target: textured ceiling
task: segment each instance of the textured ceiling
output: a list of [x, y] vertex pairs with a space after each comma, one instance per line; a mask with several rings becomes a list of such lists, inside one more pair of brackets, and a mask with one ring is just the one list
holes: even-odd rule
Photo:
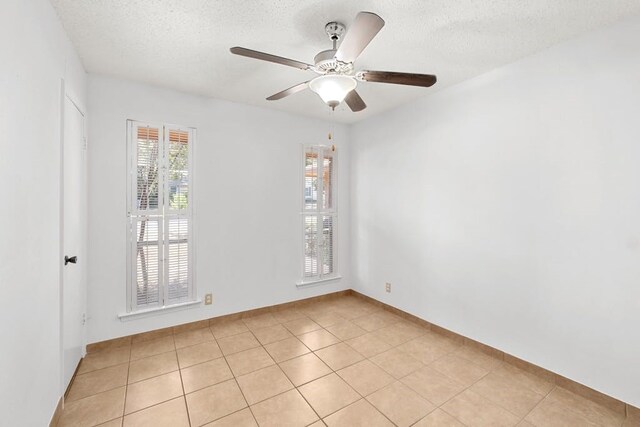
[[315, 76], [312, 72], [231, 55], [229, 47], [241, 46], [311, 63], [315, 54], [331, 47], [323, 26], [330, 21], [339, 21], [349, 26], [358, 11], [364, 10], [378, 13], [387, 24], [356, 62], [356, 69], [415, 72], [437, 74], [439, 82], [432, 88], [407, 87], [374, 83], [359, 83], [358, 91], [369, 107], [361, 113], [353, 113], [341, 105], [332, 119], [342, 122], [353, 122], [418, 98], [536, 52], [571, 37], [612, 23], [629, 15], [640, 14], [640, 0], [385, 0], [367, 1], [321, 0], [51, 0], [58, 13], [88, 72], [110, 75], [203, 95], [272, 108], [325, 119], [330, 119], [330, 111], [314, 93], [306, 90], [279, 101], [265, 101], [267, 96]]

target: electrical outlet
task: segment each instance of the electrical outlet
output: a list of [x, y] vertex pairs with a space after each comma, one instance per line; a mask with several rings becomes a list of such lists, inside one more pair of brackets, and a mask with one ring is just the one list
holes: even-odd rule
[[387, 282], [385, 284], [385, 289], [387, 293], [391, 293], [391, 283]]
[[205, 305], [211, 305], [212, 303], [212, 294], [210, 293], [206, 294], [205, 295]]

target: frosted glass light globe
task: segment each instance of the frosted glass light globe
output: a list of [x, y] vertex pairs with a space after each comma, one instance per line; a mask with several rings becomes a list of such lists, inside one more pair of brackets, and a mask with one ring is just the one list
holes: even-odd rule
[[356, 88], [357, 83], [354, 77], [335, 74], [329, 74], [314, 78], [313, 80], [309, 82], [309, 88], [320, 96], [323, 101], [331, 107], [334, 108], [342, 102], [350, 91]]

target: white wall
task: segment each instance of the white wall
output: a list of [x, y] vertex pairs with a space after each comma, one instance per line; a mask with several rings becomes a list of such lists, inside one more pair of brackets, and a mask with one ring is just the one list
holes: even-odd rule
[[12, 0], [3, 2], [0, 17], [0, 169], [3, 202], [0, 211], [0, 221], [3, 225], [0, 234], [0, 343], [0, 411], [3, 425], [22, 426], [47, 426], [61, 394], [60, 321], [60, 172], [61, 79], [65, 79], [69, 95], [80, 105], [84, 105], [85, 87], [85, 74], [49, 2], [45, 0]]
[[[91, 75], [89, 81], [90, 136], [89, 141], [89, 289], [88, 293], [89, 343], [254, 308], [300, 299], [349, 288], [349, 249], [347, 244], [349, 211], [349, 155], [344, 126], [336, 126], [336, 143], [338, 147], [339, 215], [339, 269], [344, 278], [340, 281], [298, 290], [295, 285], [301, 277], [302, 230], [300, 214], [302, 185], [302, 143], [326, 143], [330, 123], [234, 103], [186, 94], [111, 78]], [[214, 304], [135, 320], [122, 322], [116, 316], [126, 310], [126, 119], [173, 123], [197, 128], [194, 186], [196, 239], [196, 275], [198, 295], [213, 292]]]
[[[405, 107], [355, 125], [351, 131], [352, 282], [358, 290], [449, 329], [505, 351], [640, 407], [640, 114], [640, 20], [636, 19], [568, 42], [440, 92]], [[393, 283], [391, 295], [382, 290], [386, 281]]]

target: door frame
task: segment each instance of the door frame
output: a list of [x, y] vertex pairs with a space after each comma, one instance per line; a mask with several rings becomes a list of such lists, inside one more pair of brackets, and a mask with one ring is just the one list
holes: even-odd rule
[[[72, 95], [67, 92], [66, 88], [65, 79], [61, 77], [60, 96], [60, 129], [59, 142], [60, 146], [59, 155], [59, 249], [58, 257], [59, 273], [59, 299], [58, 303], [59, 313], [59, 335], [58, 340], [59, 344], [60, 366], [60, 373], [59, 380], [63, 406], [64, 404], [64, 398], [77, 373], [77, 367], [69, 383], [65, 385], [64, 364], [64, 345], [63, 341], [64, 329], [64, 262], [65, 250], [64, 203], [64, 181], [65, 164], [64, 160], [65, 152], [65, 137], [66, 101], [68, 100], [77, 110], [83, 118], [83, 127], [82, 132], [86, 148], [86, 116], [85, 112], [74, 99]], [[86, 331], [84, 327], [81, 339], [81, 355], [83, 358], [86, 354]], [[87, 301], [85, 288], [85, 298], [83, 306], [83, 310], [85, 313], [85, 326], [86, 322]], [[87, 270], [83, 267], [84, 274], [82, 275], [83, 281], [86, 287]], [[85, 150], [84, 169], [86, 174], [87, 158]], [[85, 186], [84, 202], [88, 201], [85, 196], [89, 195]], [[87, 238], [88, 228], [84, 232], [85, 239]], [[85, 249], [88, 249], [88, 242], [85, 242]], [[85, 222], [82, 226], [86, 226]]]

